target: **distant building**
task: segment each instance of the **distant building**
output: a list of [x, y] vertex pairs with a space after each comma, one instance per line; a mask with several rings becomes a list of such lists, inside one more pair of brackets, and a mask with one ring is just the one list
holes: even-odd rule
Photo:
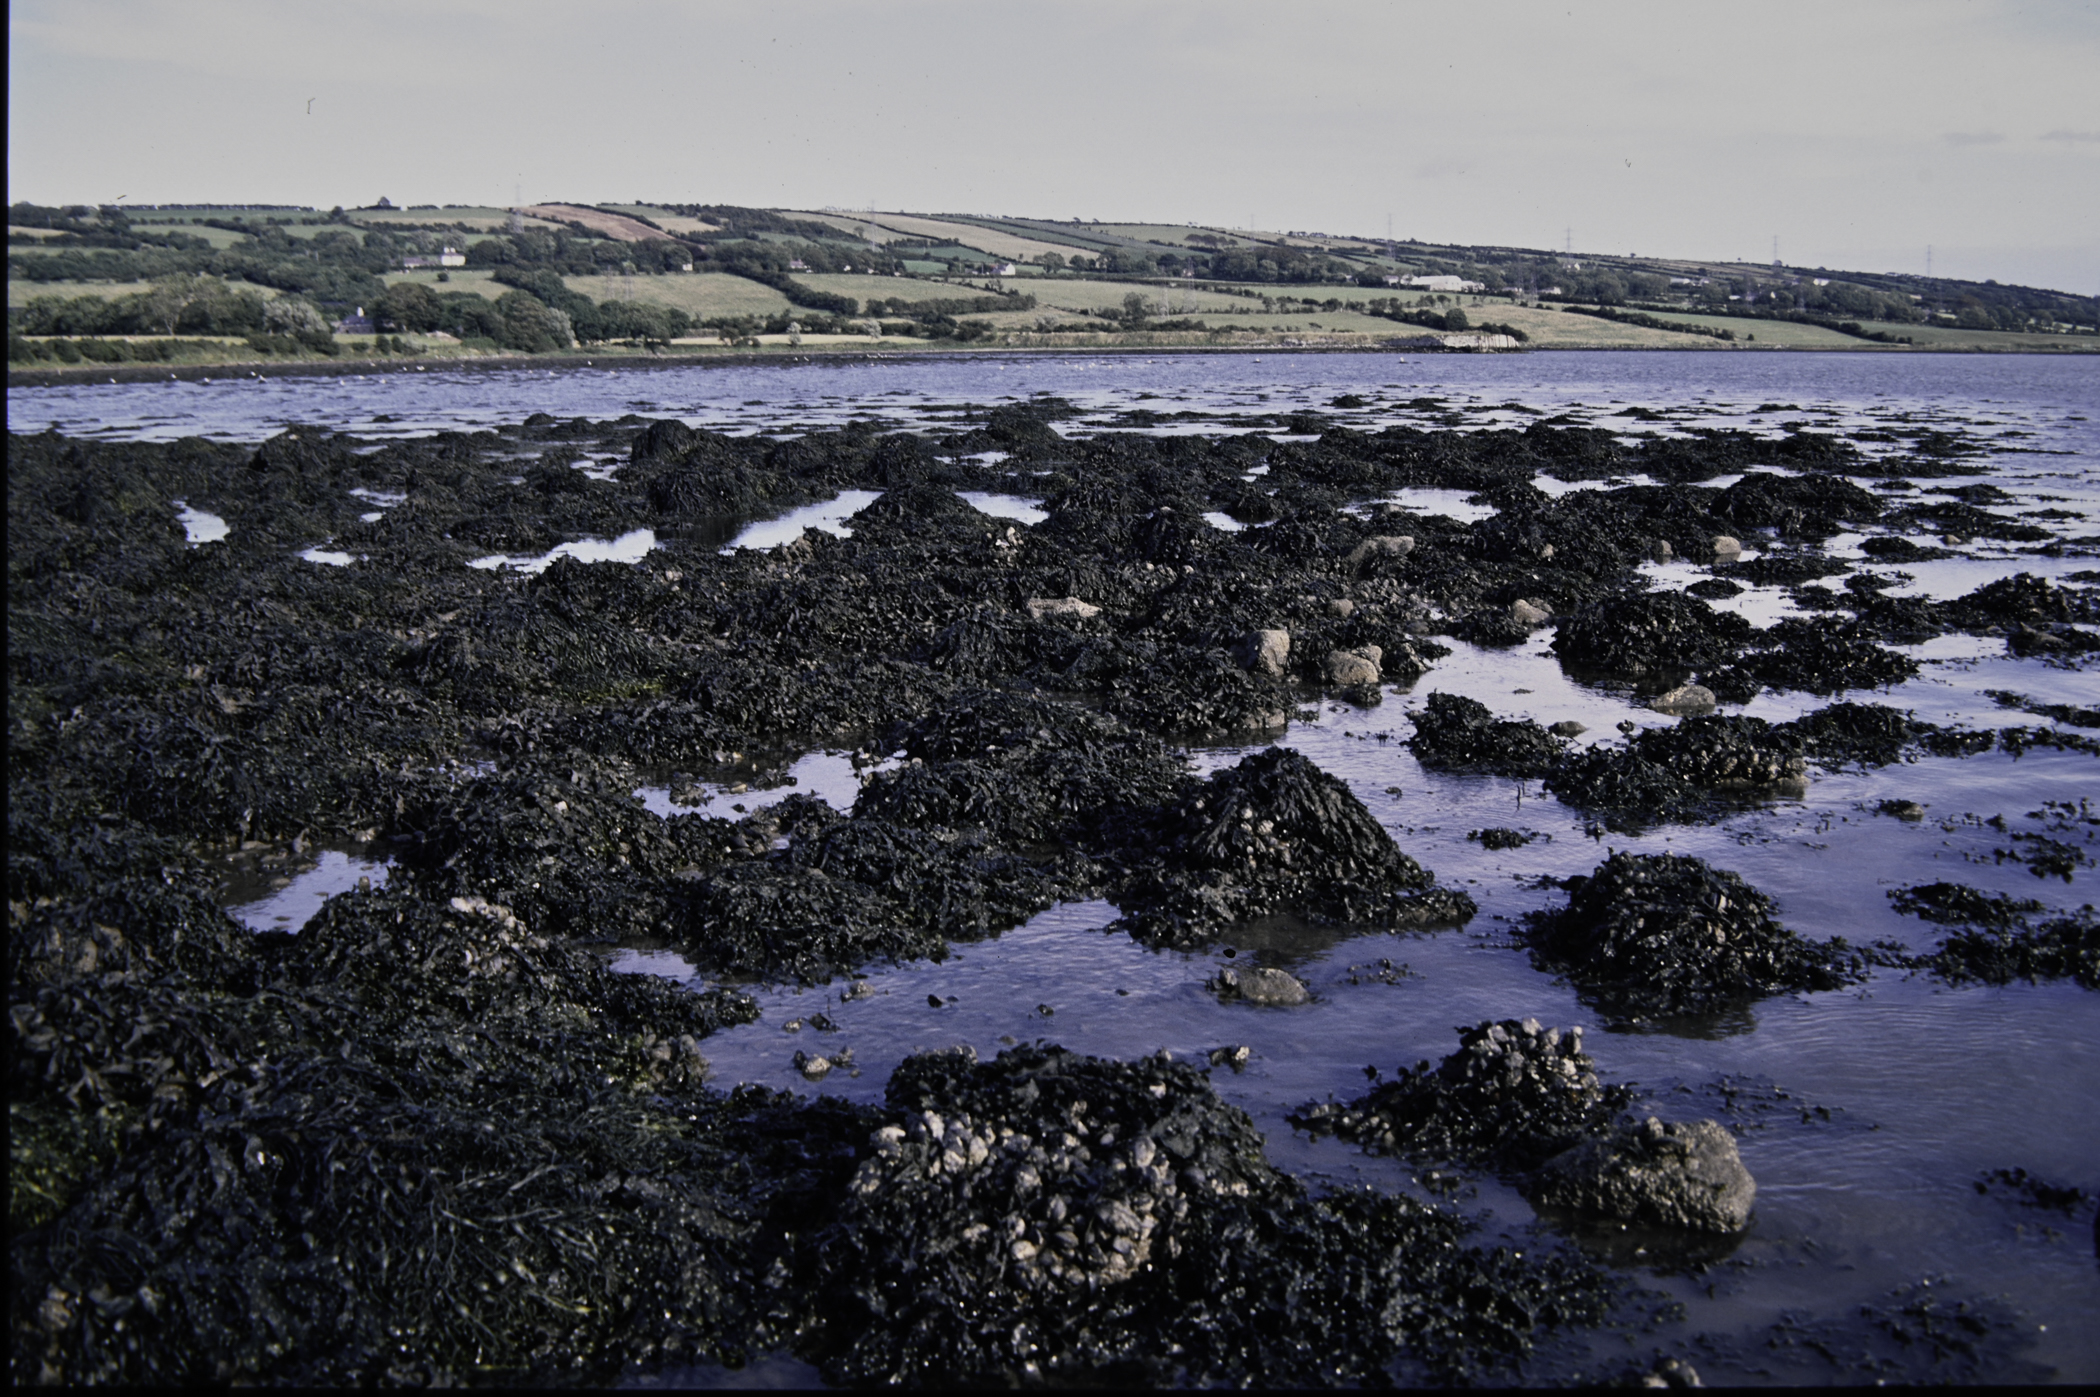
[[992, 270], [992, 275], [1005, 276], [1012, 276], [1017, 274], [1017, 269], [1015, 264], [1010, 261], [996, 265]]
[[790, 271], [805, 271], [809, 270], [807, 263], [800, 259], [791, 259], [788, 265]]
[[358, 306], [353, 315], [345, 317], [337, 322], [334, 328], [337, 334], [372, 334], [375, 328], [372, 320], [367, 317], [363, 308]]
[[402, 261], [403, 268], [410, 270], [433, 267], [448, 268], [466, 266], [466, 258], [464, 254], [447, 245], [438, 256], [420, 255], [405, 256]]
[[1422, 276], [1418, 275], [1402, 278], [1399, 284], [1414, 288], [1445, 293], [1480, 292], [1486, 289], [1484, 283], [1463, 279], [1455, 275], [1440, 275]]

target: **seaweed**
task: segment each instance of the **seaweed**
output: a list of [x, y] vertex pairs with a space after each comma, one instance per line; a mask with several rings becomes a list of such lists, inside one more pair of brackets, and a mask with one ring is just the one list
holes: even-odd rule
[[1710, 1014], [1755, 998], [1796, 991], [1834, 989], [1866, 978], [1865, 959], [1839, 939], [1821, 943], [1800, 938], [1770, 917], [1771, 900], [1734, 874], [1690, 856], [1614, 853], [1590, 875], [1569, 879], [1569, 901], [1561, 908], [1531, 915], [1527, 932], [1539, 968], [1566, 974], [1584, 1000], [1623, 1020]]

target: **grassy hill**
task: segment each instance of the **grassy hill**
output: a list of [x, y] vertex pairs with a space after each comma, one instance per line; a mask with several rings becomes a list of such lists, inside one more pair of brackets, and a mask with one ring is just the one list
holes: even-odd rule
[[[592, 353], [687, 353], [868, 344], [962, 347], [1369, 347], [1462, 329], [1506, 333], [1526, 347], [2062, 352], [2100, 350], [2095, 300], [2040, 288], [1835, 270], [1396, 241], [1325, 232], [1050, 220], [937, 212], [549, 202], [518, 210], [459, 205], [320, 210], [284, 207], [10, 208], [9, 216], [10, 363], [41, 367], [77, 362], [58, 340], [109, 339], [88, 360], [168, 357], [143, 341], [186, 338], [180, 357], [330, 357], [374, 342], [320, 332], [323, 325], [367, 310], [391, 352], [441, 356], [588, 348]], [[465, 265], [431, 266], [440, 250], [460, 254]]]

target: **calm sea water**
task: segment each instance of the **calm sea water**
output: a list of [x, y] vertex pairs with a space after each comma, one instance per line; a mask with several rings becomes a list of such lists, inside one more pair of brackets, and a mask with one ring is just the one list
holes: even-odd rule
[[[1580, 720], [1605, 739], [1618, 721], [1673, 721], [1563, 676], [1540, 635], [1512, 651], [1465, 646], [1375, 710], [1328, 706], [1281, 738], [1345, 780], [1410, 854], [1478, 899], [1482, 915], [1464, 930], [1414, 936], [1320, 932], [1193, 954], [1153, 953], [1101, 930], [1117, 913], [1104, 903], [1069, 905], [940, 963], [870, 968], [871, 996], [844, 1003], [838, 990], [756, 986], [764, 1017], [706, 1045], [719, 1079], [876, 1100], [894, 1063], [918, 1048], [1045, 1039], [1111, 1056], [1250, 1045], [1248, 1069], [1214, 1074], [1220, 1092], [1255, 1116], [1279, 1162], [1311, 1179], [1413, 1189], [1408, 1167], [1294, 1134], [1283, 1117], [1306, 1100], [1361, 1093], [1366, 1065], [1387, 1071], [1453, 1050], [1453, 1027], [1491, 1016], [1595, 1025], [1567, 987], [1535, 971], [1512, 937], [1518, 918], [1557, 899], [1541, 879], [1587, 872], [1612, 848], [1690, 853], [1737, 872], [1776, 899], [1780, 918], [1803, 935], [1932, 947], [1938, 930], [1889, 911], [1890, 888], [1946, 878], [2068, 909], [2093, 901], [2099, 868], [2060, 883], [1996, 858], [2011, 833], [2047, 830], [2099, 853], [2077, 812], [2100, 813], [2100, 767], [2091, 756], [2042, 749], [1817, 777], [1806, 797], [1749, 808], [1718, 823], [1594, 837], [1578, 814], [1516, 781], [1425, 772], [1406, 749], [1407, 711], [1433, 690], [1466, 693], [1506, 716]], [[2075, 517], [2041, 521], [2072, 539], [2100, 533], [2100, 360], [2028, 357], [1596, 352], [1483, 357], [1366, 355], [977, 358], [707, 369], [595, 369], [71, 386], [9, 391], [9, 428], [117, 438], [258, 440], [292, 423], [327, 426], [375, 438], [556, 417], [674, 416], [723, 430], [780, 432], [868, 417], [903, 427], [942, 425], [962, 406], [1054, 392], [1086, 410], [1062, 431], [1127, 430], [1130, 410], [1206, 415], [1147, 429], [1230, 431], [1235, 417], [1315, 407], [1353, 425], [1522, 423], [1559, 412], [1632, 434], [1700, 426], [1826, 430], [1955, 426], [1992, 446], [1987, 478], [2015, 497], [2007, 513], [2050, 506]], [[2020, 1316], [2030, 1358], [2064, 1380], [2100, 1383], [2100, 1280], [2087, 1211], [2074, 1223], [1976, 1192], [1982, 1172], [2010, 1167], [2100, 1193], [2100, 996], [2066, 984], [1957, 989], [1887, 971], [1853, 991], [1775, 999], [1697, 1033], [1593, 1033], [1600, 1072], [1653, 1092], [1651, 1111], [1676, 1118], [1713, 1113], [1709, 1083], [1748, 1078], [1788, 1093], [1739, 1143], [1760, 1188], [1754, 1226], [1724, 1265], [1694, 1277], [1632, 1258], [1644, 1281], [1684, 1302], [1688, 1318], [1656, 1341], [1681, 1348], [1699, 1330], [1749, 1339], [1788, 1310], [1835, 1318], [1926, 1279], [1952, 1296], [1998, 1296]], [[2036, 720], [2001, 709], [1985, 691], [2012, 690], [2045, 702], [2100, 703], [2093, 672], [2009, 657], [2000, 641], [1955, 636], [1914, 648], [1924, 670], [1886, 694], [1858, 694], [1934, 721], [1996, 726]], [[1907, 591], [1953, 596], [2015, 569], [2060, 576], [2096, 565], [1986, 546], [1969, 558], [1908, 566]], [[1317, 1000], [1295, 1011], [1218, 1004], [1203, 982], [1249, 956], [1294, 969]], [[251, 921], [302, 920], [317, 895], [377, 870], [337, 859]], [[813, 751], [795, 766], [803, 788], [849, 805], [857, 779], [843, 756]], [[1471, 1204], [1521, 1242], [1537, 1222], [1517, 1194], [1485, 1180]], [[853, 1065], [810, 1087], [790, 1059], [851, 1048]], [[1732, 603], [1763, 624], [1793, 611], [1783, 593], [1756, 588]], [[1511, 825], [1542, 836], [1520, 849], [1486, 852], [1467, 831]], [[621, 965], [700, 982], [673, 953], [635, 949]], [[1786, 719], [1825, 701], [1769, 693], [1740, 711]], [[1769, 1381], [1752, 1361], [1697, 1360], [1709, 1381]], [[1927, 819], [1908, 824], [1875, 812], [1891, 796], [1924, 803]], [[1197, 771], [1237, 760], [1248, 748], [1192, 750]], [[1658, 585], [1686, 585], [1699, 569], [1652, 568]], [[1622, 417], [1633, 405], [1671, 413], [1662, 425]], [[1329, 408], [1344, 393], [1370, 400], [1362, 409]], [[822, 1011], [837, 1031], [795, 1026]], [[1829, 545], [1858, 558], [1858, 534]]]

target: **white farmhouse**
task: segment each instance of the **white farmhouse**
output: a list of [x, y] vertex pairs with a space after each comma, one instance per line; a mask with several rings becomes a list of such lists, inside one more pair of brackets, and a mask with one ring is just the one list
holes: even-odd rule
[[1482, 292], [1486, 289], [1484, 283], [1464, 279], [1454, 275], [1417, 275], [1403, 278], [1399, 284], [1412, 288], [1444, 293]]

